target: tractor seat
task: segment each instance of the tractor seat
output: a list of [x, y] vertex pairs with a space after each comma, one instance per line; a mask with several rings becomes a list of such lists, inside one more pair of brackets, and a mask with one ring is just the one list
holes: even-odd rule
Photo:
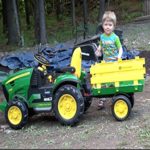
[[77, 47], [74, 51], [72, 55], [71, 62], [70, 66], [74, 68], [75, 68], [75, 73], [74, 71], [75, 77], [76, 75], [79, 79], [81, 75], [82, 63], [82, 59], [81, 48], [79, 47]]

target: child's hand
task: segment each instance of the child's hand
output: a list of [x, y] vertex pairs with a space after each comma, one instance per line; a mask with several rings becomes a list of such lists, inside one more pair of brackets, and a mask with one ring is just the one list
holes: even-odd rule
[[95, 52], [96, 56], [101, 56], [102, 55], [100, 51], [100, 50], [97, 49]]

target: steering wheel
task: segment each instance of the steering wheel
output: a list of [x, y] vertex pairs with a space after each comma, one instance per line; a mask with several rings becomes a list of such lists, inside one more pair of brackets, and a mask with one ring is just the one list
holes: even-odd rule
[[50, 66], [49, 60], [42, 55], [40, 54], [35, 54], [34, 56], [37, 61], [41, 64], [45, 65], [46, 66]]

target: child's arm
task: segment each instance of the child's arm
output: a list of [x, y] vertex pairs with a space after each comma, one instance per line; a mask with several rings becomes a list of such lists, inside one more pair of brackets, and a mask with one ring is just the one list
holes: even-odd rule
[[117, 37], [116, 42], [117, 47], [119, 52], [118, 55], [118, 59], [120, 59], [122, 57], [123, 51], [121, 43], [119, 37]]
[[100, 39], [99, 45], [96, 51], [95, 50], [95, 54], [99, 57], [102, 56], [102, 41]]
[[119, 49], [118, 59], [120, 59], [121, 58], [123, 53], [122, 47], [122, 45]]

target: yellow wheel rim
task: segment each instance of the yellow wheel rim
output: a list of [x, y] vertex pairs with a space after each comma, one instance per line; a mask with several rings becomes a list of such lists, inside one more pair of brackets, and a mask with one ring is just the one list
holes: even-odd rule
[[60, 97], [58, 104], [58, 110], [60, 114], [63, 118], [68, 120], [69, 119], [73, 118], [75, 116], [77, 109], [77, 105], [76, 101], [73, 96], [72, 96], [68, 94], [64, 94], [64, 95]]
[[123, 100], [119, 100], [115, 103], [114, 107], [114, 111], [116, 116], [121, 119], [126, 117], [128, 113], [128, 107], [127, 103]]
[[8, 113], [8, 119], [11, 124], [16, 125], [17, 125], [21, 122], [22, 118], [22, 113], [20, 109], [16, 106], [13, 106], [9, 108]]

